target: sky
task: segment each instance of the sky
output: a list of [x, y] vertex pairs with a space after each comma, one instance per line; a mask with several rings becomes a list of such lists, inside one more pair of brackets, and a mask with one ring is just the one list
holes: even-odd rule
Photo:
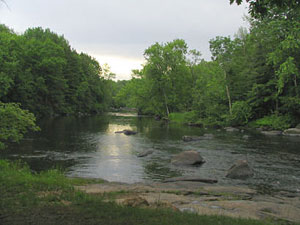
[[180, 38], [185, 40], [190, 49], [196, 49], [201, 52], [204, 59], [210, 60], [209, 40], [218, 36], [233, 36], [240, 27], [247, 27], [247, 22], [242, 18], [248, 13], [245, 5], [238, 6], [229, 4], [229, 0], [84, 0], [25, 0], [6, 0], [8, 7], [3, 4], [0, 5], [0, 23], [7, 25], [16, 32], [22, 34], [28, 27], [38, 27], [49, 28], [54, 32], [65, 37], [73, 48], [80, 52], [84, 52], [96, 58], [101, 65], [106, 63], [111, 67], [111, 71], [116, 74], [118, 80], [131, 79], [131, 69], [141, 69], [144, 62], [143, 52], [155, 42], [164, 43]]

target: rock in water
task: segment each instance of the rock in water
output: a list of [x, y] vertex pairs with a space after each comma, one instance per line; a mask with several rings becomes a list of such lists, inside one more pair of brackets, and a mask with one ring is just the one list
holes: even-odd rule
[[189, 151], [185, 151], [177, 155], [172, 158], [171, 163], [175, 165], [198, 165], [204, 163], [205, 161], [198, 152], [197, 152], [193, 150]]
[[124, 129], [126, 130], [121, 131], [117, 131], [114, 133], [122, 133], [126, 135], [134, 135], [138, 133], [135, 131]]
[[[300, 130], [299, 128], [289, 128], [291, 129], [284, 130], [283, 135], [288, 136], [292, 136], [299, 137], [300, 135]], [[298, 127], [300, 125], [296, 126]]]
[[198, 177], [192, 176], [187, 176], [185, 177], [180, 177], [170, 178], [163, 181], [163, 182], [167, 183], [168, 182], [176, 182], [183, 181], [198, 182], [209, 183], [211, 184], [216, 183], [219, 181], [215, 179], [210, 179]]
[[183, 136], [182, 139], [184, 142], [196, 141], [203, 140], [209, 140], [214, 138], [214, 135], [212, 134], [205, 134], [202, 136]]
[[274, 130], [272, 131], [261, 131], [262, 134], [269, 136], [279, 136], [283, 134], [281, 133], [283, 132]]
[[138, 157], [145, 157], [153, 153], [155, 151], [151, 150], [148, 150], [144, 151], [138, 154]]
[[134, 135], [138, 133], [136, 131], [128, 130], [124, 130], [124, 134], [127, 135]]
[[240, 130], [238, 128], [230, 127], [225, 127], [224, 129], [228, 132], [239, 132]]
[[229, 169], [226, 175], [226, 177], [233, 179], [246, 179], [253, 176], [254, 174], [252, 170], [248, 164], [246, 160], [237, 160], [234, 165]]

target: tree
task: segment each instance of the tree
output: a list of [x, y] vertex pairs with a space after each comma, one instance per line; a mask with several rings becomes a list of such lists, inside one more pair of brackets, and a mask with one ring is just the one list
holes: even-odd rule
[[149, 80], [149, 84], [151, 85], [151, 91], [152, 99], [160, 110], [160, 114], [164, 114], [168, 116], [170, 112], [179, 111], [187, 108], [189, 100], [191, 96], [189, 92], [190, 88], [189, 86], [192, 82], [190, 72], [187, 66], [187, 62], [186, 57], [188, 48], [184, 40], [176, 40], [163, 44], [157, 43], [146, 49], [144, 54], [146, 61], [144, 69], [145, 75], [145, 79]]
[[28, 112], [27, 110], [22, 110], [18, 104], [12, 103], [1, 103], [0, 101], [0, 149], [1, 149], [5, 148], [7, 143], [12, 142], [17, 142], [21, 140], [26, 132], [29, 130], [36, 131], [40, 130], [39, 129], [35, 124], [35, 118], [33, 114]]
[[[246, 0], [247, 3], [249, 3], [249, 12], [251, 16], [257, 19], [265, 18], [266, 17], [270, 17], [275, 18], [279, 16], [283, 16], [289, 19], [296, 18], [297, 18], [294, 12], [298, 11], [300, 7], [300, 0]], [[242, 0], [230, 0], [230, 4], [236, 3], [239, 5], [244, 1]]]

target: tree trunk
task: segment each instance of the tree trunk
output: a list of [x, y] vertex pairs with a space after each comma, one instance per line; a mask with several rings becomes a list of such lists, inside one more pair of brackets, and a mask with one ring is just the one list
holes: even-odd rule
[[165, 90], [163, 89], [164, 98], [165, 102], [164, 100], [166, 109], [167, 116], [169, 116], [169, 110], [167, 102], [167, 97], [165, 93]]
[[[231, 116], [232, 114], [232, 105], [230, 91], [228, 86], [226, 83], [226, 92], [228, 100], [229, 110]], [[225, 69], [224, 72], [225, 82], [227, 82], [227, 75]]]

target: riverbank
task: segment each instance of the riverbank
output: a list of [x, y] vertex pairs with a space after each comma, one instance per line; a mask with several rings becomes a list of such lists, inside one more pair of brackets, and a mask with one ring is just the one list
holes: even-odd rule
[[[190, 184], [186, 183], [156, 184], [147, 185], [143, 184], [130, 185], [126, 184], [105, 182], [101, 180], [79, 179], [81, 178], [68, 179], [59, 171], [53, 170], [39, 174], [33, 174], [28, 167], [18, 163], [11, 163], [0, 159], [0, 192], [1, 196], [0, 211], [0, 224], [100, 224], [205, 224], [252, 225], [273, 224], [288, 224], [284, 218], [275, 219], [267, 215], [272, 214], [282, 215], [272, 211], [272, 207], [264, 207], [264, 216], [260, 220], [233, 218], [221, 213], [211, 213], [209, 209], [220, 211], [219, 205], [226, 200], [241, 204], [252, 199], [256, 194], [250, 189], [209, 186], [198, 187], [196, 183]], [[280, 204], [286, 207], [290, 204], [290, 208], [285, 208], [288, 215], [294, 215], [294, 210], [299, 210], [299, 196], [291, 197], [280, 195]], [[265, 204], [277, 196], [264, 198]], [[241, 214], [236, 210], [236, 217], [246, 217]], [[193, 205], [198, 205], [198, 209], [193, 210]], [[204, 215], [199, 216], [200, 210]], [[207, 208], [204, 212], [201, 207]], [[180, 203], [182, 207], [175, 205]]]

